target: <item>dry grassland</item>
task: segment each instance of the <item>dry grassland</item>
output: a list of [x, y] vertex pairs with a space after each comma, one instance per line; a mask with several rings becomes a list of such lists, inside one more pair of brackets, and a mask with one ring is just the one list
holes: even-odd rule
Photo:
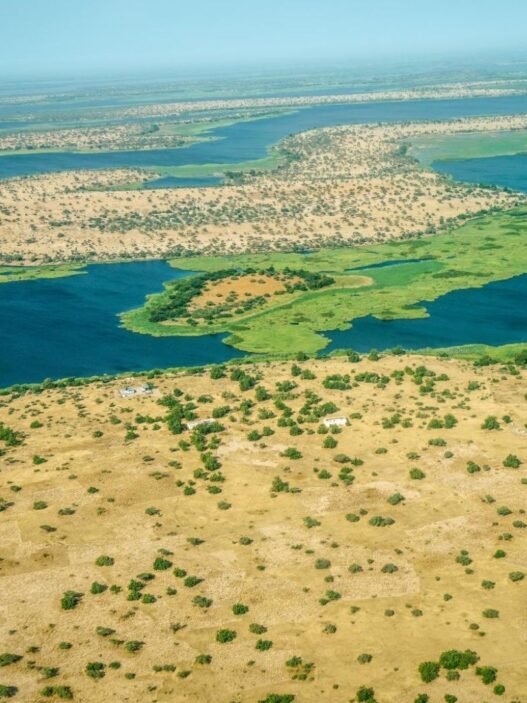
[[[154, 395], [123, 399], [118, 392], [124, 381], [1, 397], [0, 420], [23, 443], [13, 446], [1, 440], [0, 585], [0, 652], [23, 657], [0, 668], [0, 680], [20, 702], [37, 703], [69, 686], [75, 701], [257, 703], [273, 693], [294, 696], [295, 703], [348, 703], [364, 685], [379, 703], [412, 703], [422, 692], [438, 703], [449, 693], [463, 703], [527, 701], [527, 577], [525, 522], [527, 411], [525, 370], [514, 376], [497, 366], [477, 368], [463, 362], [403, 356], [356, 363], [341, 359], [301, 362], [294, 371], [290, 362], [246, 366], [240, 380], [212, 379], [209, 373], [159, 376]], [[202, 437], [171, 433], [165, 421], [167, 408], [158, 402], [177, 387], [183, 394], [173, 402], [194, 403], [200, 419], [216, 414], [225, 430]], [[447, 681], [445, 668], [432, 683], [423, 683], [417, 667], [451, 649], [475, 651], [480, 660]], [[349, 417], [350, 425], [335, 435], [317, 431], [325, 414]], [[475, 669], [484, 666], [497, 668], [495, 682], [485, 685]], [[60, 601], [68, 591], [79, 594], [77, 606], [64, 610]], [[481, 429], [488, 416], [497, 418], [500, 429]], [[235, 632], [233, 642], [218, 642], [218, 631]], [[496, 684], [507, 688], [501, 699], [492, 692]], [[414, 371], [424, 364], [434, 375]]]

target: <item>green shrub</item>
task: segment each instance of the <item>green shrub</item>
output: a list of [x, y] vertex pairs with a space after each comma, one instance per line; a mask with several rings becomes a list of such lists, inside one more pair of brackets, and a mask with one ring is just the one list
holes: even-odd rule
[[440, 667], [440, 663], [431, 661], [427, 661], [421, 663], [418, 668], [419, 673], [423, 682], [429, 683], [436, 679], [439, 675]]
[[447, 650], [440, 655], [439, 663], [442, 668], [449, 669], [467, 669], [476, 663], [479, 659], [478, 655], [474, 651], [468, 650], [463, 651], [457, 650]]
[[61, 605], [62, 609], [67, 610], [73, 609], [77, 607], [81, 601], [84, 594], [72, 591], [66, 591], [63, 596], [61, 600]]
[[485, 685], [489, 685], [495, 682], [497, 675], [497, 670], [493, 667], [486, 666], [484, 667], [476, 667], [476, 675], [480, 677], [482, 681]]
[[233, 642], [237, 635], [235, 631], [228, 629], [222, 629], [217, 631], [216, 636], [216, 641], [220, 643], [228, 643]]
[[500, 424], [496, 417], [494, 416], [488, 416], [484, 421], [481, 426], [482, 429], [489, 430], [496, 430], [500, 429]]
[[509, 454], [505, 459], [503, 462], [503, 466], [507, 468], [512, 468], [516, 469], [520, 467], [522, 463], [520, 459], [515, 455], [511, 454]]
[[421, 470], [417, 468], [414, 468], [410, 470], [409, 474], [411, 479], [417, 480], [421, 480], [425, 478], [426, 474]]
[[131, 653], [135, 653], [141, 650], [144, 644], [143, 642], [135, 640], [125, 642], [125, 646], [124, 644], [126, 650]]
[[273, 647], [273, 642], [269, 640], [264, 640], [260, 639], [256, 642], [255, 649], [256, 649], [260, 651], [266, 651]]
[[160, 571], [167, 570], [172, 567], [172, 562], [166, 559], [159, 557], [157, 558], [156, 558], [153, 564], [153, 569], [156, 570]]
[[0, 654], [0, 667], [8, 666], [15, 663], [19, 661], [23, 658], [22, 655], [20, 655], [9, 653]]
[[114, 563], [114, 558], [111, 557], [106, 555], [101, 555], [96, 559], [95, 564], [98, 566], [112, 566]]
[[331, 564], [330, 560], [321, 558], [320, 558], [316, 560], [315, 564], [315, 568], [321, 570], [330, 568]]
[[253, 634], [261, 635], [267, 632], [267, 627], [264, 626], [260, 624], [255, 623], [251, 623], [249, 627], [249, 631]]
[[490, 609], [487, 609], [482, 612], [482, 616], [489, 619], [494, 619], [499, 618], [499, 611], [494, 609], [488, 608]]
[[356, 701], [359, 703], [375, 703], [375, 693], [373, 688], [368, 688], [364, 686], [357, 690], [356, 697]]
[[105, 664], [101, 662], [89, 662], [86, 666], [85, 671], [86, 675], [96, 680], [101, 679], [105, 676]]

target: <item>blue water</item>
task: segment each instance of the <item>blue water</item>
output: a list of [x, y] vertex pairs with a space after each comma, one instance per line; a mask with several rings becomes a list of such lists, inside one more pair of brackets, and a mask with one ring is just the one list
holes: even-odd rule
[[366, 352], [372, 349], [383, 350], [399, 347], [410, 350], [431, 347], [443, 347], [473, 344], [499, 345], [518, 342], [527, 342], [527, 273], [507, 280], [488, 284], [481, 288], [455, 291], [442, 296], [433, 302], [424, 302], [420, 304], [428, 310], [430, 317], [424, 319], [384, 321], [368, 316], [354, 320], [350, 330], [325, 333], [332, 343], [325, 349], [325, 353], [338, 349], [353, 349], [359, 352]]
[[292, 133], [322, 127], [347, 124], [406, 121], [411, 120], [449, 119], [479, 115], [495, 115], [521, 113], [527, 112], [527, 95], [445, 100], [423, 100], [392, 102], [373, 102], [360, 104], [321, 105], [299, 109], [291, 114], [242, 123], [216, 129], [211, 133], [220, 139], [195, 144], [185, 148], [141, 151], [93, 153], [85, 154], [68, 153], [50, 154], [17, 154], [0, 157], [0, 178], [77, 169], [95, 169], [129, 167], [169, 166], [212, 163], [229, 164], [261, 158], [267, 155], [269, 147]]
[[172, 268], [165, 262], [156, 261], [87, 266], [85, 274], [65, 278], [8, 283], [0, 285], [0, 387], [16, 384], [75, 376], [84, 376], [176, 366], [186, 366], [225, 361], [243, 354], [222, 343], [220, 334], [203, 337], [155, 337], [131, 333], [120, 327], [117, 314], [142, 304], [146, 295], [162, 289], [163, 282], [189, 274]]
[[527, 154], [523, 153], [515, 155], [456, 160], [437, 161], [432, 164], [433, 168], [437, 171], [451, 176], [456, 180], [477, 184], [494, 185], [520, 191], [527, 192]]
[[415, 263], [419, 263], [430, 259], [416, 258], [411, 259], [397, 260], [390, 260], [372, 264], [355, 267], [347, 269], [348, 272], [354, 271], [358, 271], [374, 269], [379, 269], [386, 268], [394, 266]]

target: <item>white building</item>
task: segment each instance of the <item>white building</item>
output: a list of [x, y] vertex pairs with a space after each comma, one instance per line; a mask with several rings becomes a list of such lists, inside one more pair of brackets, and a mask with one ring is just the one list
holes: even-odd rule
[[215, 422], [216, 421], [212, 418], [205, 418], [207, 419], [196, 420], [187, 422], [187, 426], [189, 430], [191, 430], [195, 429], [195, 428], [205, 424], [210, 424]]
[[149, 395], [153, 393], [153, 388], [145, 384], [145, 385], [133, 387], [134, 386], [127, 386], [123, 388], [119, 391], [120, 396], [124, 398], [128, 398], [140, 395]]
[[349, 422], [347, 417], [339, 417], [335, 418], [324, 418], [323, 423], [326, 428], [335, 427], [339, 427], [348, 426]]

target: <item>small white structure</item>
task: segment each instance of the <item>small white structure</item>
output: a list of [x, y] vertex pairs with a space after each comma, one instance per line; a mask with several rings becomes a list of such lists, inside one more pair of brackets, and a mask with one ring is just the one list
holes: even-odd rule
[[348, 426], [349, 422], [347, 417], [339, 417], [335, 418], [324, 418], [323, 423], [326, 428], [335, 427], [339, 427]]
[[205, 418], [207, 419], [195, 420], [187, 422], [187, 426], [189, 430], [192, 430], [202, 425], [214, 423], [216, 419], [210, 418]]
[[127, 386], [119, 390], [120, 397], [127, 398], [143, 395], [148, 395], [152, 394], [154, 389], [150, 386], [145, 384], [145, 385], [133, 387], [134, 386]]

